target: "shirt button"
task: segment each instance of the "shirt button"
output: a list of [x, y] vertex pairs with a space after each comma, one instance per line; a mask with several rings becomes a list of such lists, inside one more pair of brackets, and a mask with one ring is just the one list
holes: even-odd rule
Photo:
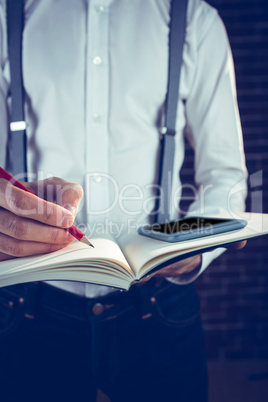
[[96, 183], [100, 183], [102, 179], [102, 177], [100, 175], [96, 174], [94, 176], [94, 180]]
[[93, 63], [94, 65], [98, 65], [102, 63], [102, 61], [101, 57], [97, 56], [93, 58]]
[[105, 8], [103, 5], [96, 5], [95, 8], [96, 11], [101, 13], [104, 12]]
[[96, 123], [100, 123], [101, 121], [101, 115], [99, 114], [95, 114], [91, 117], [93, 118], [93, 122]]
[[97, 315], [101, 315], [103, 313], [104, 309], [104, 308], [103, 304], [99, 303], [96, 303], [92, 308], [92, 310], [93, 314], [97, 316]]

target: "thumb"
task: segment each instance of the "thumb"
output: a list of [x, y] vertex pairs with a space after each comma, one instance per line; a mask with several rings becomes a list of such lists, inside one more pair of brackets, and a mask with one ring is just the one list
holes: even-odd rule
[[53, 177], [43, 181], [39, 181], [28, 183], [27, 187], [37, 195], [41, 198], [43, 198], [48, 201], [53, 202], [63, 207], [72, 213], [75, 218], [79, 204], [83, 196], [83, 189], [80, 184], [69, 182], [60, 178]]
[[56, 202], [57, 204], [62, 206], [66, 209], [71, 212], [74, 217], [76, 216], [77, 210], [80, 202], [83, 196], [83, 189], [79, 184], [65, 181], [66, 180], [60, 180], [60, 183], [58, 183], [58, 189], [56, 193]]

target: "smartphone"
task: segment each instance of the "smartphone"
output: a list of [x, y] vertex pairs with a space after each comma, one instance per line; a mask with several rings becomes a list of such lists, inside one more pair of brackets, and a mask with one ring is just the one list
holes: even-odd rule
[[230, 219], [195, 216], [191, 216], [179, 220], [171, 221], [161, 224], [146, 225], [139, 228], [138, 233], [142, 235], [154, 238], [162, 241], [171, 242], [177, 242], [194, 239], [206, 236], [225, 233], [230, 231], [239, 230], [243, 228], [247, 225], [247, 221], [240, 219]]

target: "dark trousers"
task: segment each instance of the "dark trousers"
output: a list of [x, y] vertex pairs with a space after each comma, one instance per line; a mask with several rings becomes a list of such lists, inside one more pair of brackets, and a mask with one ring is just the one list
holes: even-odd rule
[[66, 402], [95, 401], [97, 388], [102, 389], [114, 402], [161, 401], [206, 402], [208, 398], [207, 393], [207, 369], [203, 333], [199, 313], [199, 302], [193, 285], [179, 286], [172, 284], [165, 280], [151, 280], [144, 285], [134, 286], [127, 292], [121, 292], [96, 299], [87, 299], [55, 288], [43, 283], [12, 286], [0, 289], [0, 402], [62, 401]]

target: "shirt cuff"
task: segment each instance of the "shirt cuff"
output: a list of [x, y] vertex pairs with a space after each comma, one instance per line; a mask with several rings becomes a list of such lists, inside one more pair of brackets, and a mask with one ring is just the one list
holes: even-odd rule
[[185, 285], [194, 282], [198, 277], [209, 265], [212, 261], [220, 256], [225, 250], [226, 252], [226, 248], [218, 248], [214, 250], [209, 252], [207, 252], [202, 254], [202, 259], [201, 264], [200, 264], [192, 271], [188, 273], [181, 274], [180, 276], [165, 278], [172, 283], [180, 285]]

